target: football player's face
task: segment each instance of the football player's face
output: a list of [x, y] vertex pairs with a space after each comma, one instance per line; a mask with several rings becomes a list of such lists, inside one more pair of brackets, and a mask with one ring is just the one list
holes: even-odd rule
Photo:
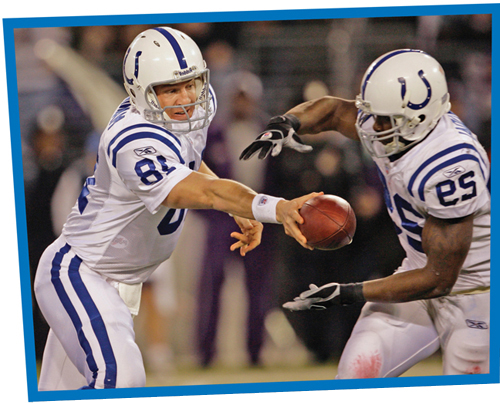
[[390, 130], [392, 127], [391, 120], [389, 116], [376, 116], [375, 119], [373, 126], [373, 130], [376, 132], [381, 132], [386, 130]]
[[[375, 116], [375, 120], [373, 124], [373, 130], [378, 133], [388, 130], [392, 129], [391, 117], [387, 116]], [[379, 140], [383, 145], [388, 144], [394, 140], [391, 138], [390, 138], [383, 140]]]
[[179, 83], [171, 84], [159, 85], [155, 87], [155, 91], [160, 104], [161, 108], [170, 107], [165, 110], [170, 119], [177, 120], [185, 120], [192, 116], [195, 108], [193, 105], [185, 108], [185, 111], [182, 107], [176, 108], [174, 107], [194, 103], [196, 99], [195, 79]]

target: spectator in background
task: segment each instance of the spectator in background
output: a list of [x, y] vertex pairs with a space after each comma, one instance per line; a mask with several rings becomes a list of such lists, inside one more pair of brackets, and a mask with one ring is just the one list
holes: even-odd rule
[[[234, 228], [234, 220], [225, 213], [209, 210], [198, 211], [206, 220], [208, 234], [198, 290], [197, 321], [197, 342], [201, 365], [205, 367], [213, 363], [216, 352], [216, 339], [220, 313], [221, 293], [227, 270], [231, 270], [233, 259], [241, 259], [245, 270], [245, 283], [248, 296], [247, 329], [247, 347], [250, 365], [257, 365], [261, 364], [260, 353], [264, 339], [264, 319], [272, 304], [272, 275], [274, 250], [272, 226], [265, 229], [261, 246], [244, 257], [232, 253], [229, 248], [232, 242], [228, 235]], [[225, 119], [219, 119], [210, 129], [204, 160], [218, 176], [235, 179], [260, 192], [265, 191], [266, 164], [256, 160], [249, 165], [238, 160], [238, 155], [242, 147], [254, 138], [255, 132], [263, 129], [268, 116], [259, 109], [263, 93], [262, 83], [257, 76], [247, 71], [238, 71], [229, 76], [223, 84], [221, 89], [225, 95], [221, 99], [220, 104], [224, 112]], [[221, 105], [224, 99], [226, 103], [225, 108]]]

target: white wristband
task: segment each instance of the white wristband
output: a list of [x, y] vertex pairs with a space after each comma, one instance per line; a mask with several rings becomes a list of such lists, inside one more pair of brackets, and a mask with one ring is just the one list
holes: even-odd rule
[[257, 194], [254, 198], [252, 204], [252, 210], [255, 220], [264, 223], [278, 223], [276, 216], [276, 207], [279, 201], [285, 199], [262, 194]]

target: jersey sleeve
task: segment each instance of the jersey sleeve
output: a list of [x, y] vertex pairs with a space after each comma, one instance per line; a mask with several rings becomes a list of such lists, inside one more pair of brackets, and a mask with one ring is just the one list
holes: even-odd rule
[[472, 152], [462, 154], [431, 166], [425, 174], [421, 174], [411, 190], [417, 203], [423, 206], [428, 214], [441, 219], [447, 219], [464, 217], [474, 213], [489, 201], [490, 196], [487, 184], [489, 176], [488, 164], [477, 154]]
[[149, 211], [154, 214], [158, 211], [162, 203], [174, 186], [191, 174], [192, 170], [186, 166], [180, 151], [181, 147], [175, 137], [169, 138], [164, 135], [146, 134], [140, 139], [133, 139], [112, 152], [112, 163], [116, 168], [119, 175], [129, 190], [139, 197]]

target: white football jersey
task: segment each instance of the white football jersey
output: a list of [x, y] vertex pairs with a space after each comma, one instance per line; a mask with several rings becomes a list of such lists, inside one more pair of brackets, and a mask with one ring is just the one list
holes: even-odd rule
[[[186, 209], [169, 209], [161, 204], [174, 186], [200, 167], [206, 143], [208, 127], [183, 134], [176, 134], [174, 126], [171, 131], [147, 121], [140, 115], [127, 97], [117, 109], [101, 137], [94, 176], [88, 177], [82, 191], [65, 224], [62, 233], [77, 255], [92, 269], [112, 279], [125, 283], [132, 284], [144, 282], [159, 264], [170, 257], [178, 241], [186, 216]], [[212, 96], [210, 122], [214, 117], [216, 109], [216, 97], [211, 88]], [[200, 113], [197, 108], [194, 113]]]
[[442, 219], [452, 219], [474, 214], [474, 227], [471, 247], [452, 292], [458, 292], [490, 286], [490, 193], [489, 188], [490, 166], [487, 154], [474, 135], [460, 120], [454, 113], [450, 112], [442, 117], [436, 127], [425, 139], [399, 158], [391, 162], [390, 158], [375, 158], [385, 190], [385, 200], [390, 216], [395, 224], [400, 242], [406, 252], [406, 257], [398, 270], [403, 271], [421, 268], [426, 264], [426, 257], [422, 248], [422, 230], [428, 216], [432, 216]]

